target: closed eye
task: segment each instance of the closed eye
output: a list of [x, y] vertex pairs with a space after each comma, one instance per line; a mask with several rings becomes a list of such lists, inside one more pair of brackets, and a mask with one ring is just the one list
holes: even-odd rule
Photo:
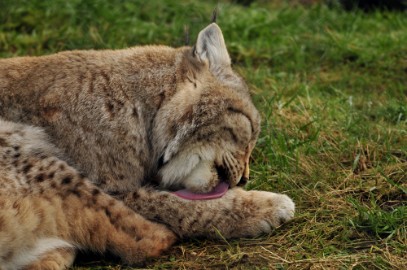
[[239, 141], [238, 136], [235, 134], [233, 129], [229, 127], [225, 127], [221, 128], [224, 129], [222, 130], [230, 134], [234, 143], [238, 143]]
[[243, 115], [245, 117], [246, 117], [250, 124], [251, 128], [251, 132], [254, 133], [254, 128], [253, 123], [251, 119], [247, 114], [240, 110], [236, 108], [232, 107], [228, 107], [227, 110], [228, 111], [232, 113], [235, 113]]
[[161, 155], [161, 156], [158, 161], [157, 166], [157, 170], [161, 169], [165, 164], [164, 161], [164, 155]]

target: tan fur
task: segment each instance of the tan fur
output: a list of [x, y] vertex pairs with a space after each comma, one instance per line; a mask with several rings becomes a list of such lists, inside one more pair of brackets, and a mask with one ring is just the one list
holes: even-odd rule
[[[170, 48], [163, 46], [147, 46], [114, 51], [70, 51], [42, 57], [25, 57], [0, 60], [0, 117], [9, 121], [42, 127], [52, 142], [47, 141], [41, 129], [0, 120], [0, 165], [1, 201], [10, 207], [3, 211], [7, 222], [17, 222], [23, 231], [44, 230], [44, 236], [62, 238], [74, 246], [68, 248], [74, 249], [78, 246], [103, 251], [110, 248], [129, 262], [140, 261], [146, 256], [155, 256], [173, 242], [174, 238], [165, 228], [145, 220], [103, 192], [113, 194], [146, 218], [165, 224], [181, 237], [196, 236], [216, 237], [219, 232], [225, 237], [255, 236], [268, 231], [293, 217], [294, 205], [287, 196], [273, 193], [243, 190], [237, 187], [248, 175], [248, 162], [259, 132], [259, 114], [253, 105], [246, 85], [242, 79], [232, 71], [222, 33], [217, 24], [211, 24], [200, 33], [195, 47]], [[165, 191], [185, 187], [195, 192], [209, 192], [220, 181], [227, 181], [231, 188], [223, 198], [198, 202], [185, 200]], [[30, 215], [21, 214], [21, 220], [11, 221], [12, 203], [23, 200]], [[70, 264], [72, 253], [68, 253], [66, 262], [58, 260], [56, 270]], [[55, 179], [51, 177], [35, 182], [37, 175], [51, 173], [55, 172]], [[32, 169], [26, 172], [21, 166], [25, 159], [32, 161]], [[72, 177], [69, 187], [61, 184], [66, 173]], [[31, 147], [47, 154], [40, 157], [33, 151], [22, 151]], [[38, 223], [38, 210], [50, 219]], [[56, 252], [55, 258], [64, 257], [57, 247], [49, 252]], [[10, 250], [0, 244], [0, 257]], [[94, 185], [102, 189], [95, 202], [94, 190], [98, 190]], [[13, 155], [19, 154], [18, 165], [14, 163]], [[53, 159], [56, 164], [63, 164], [63, 169], [50, 164]], [[35, 241], [37, 233], [26, 236]], [[99, 209], [108, 209], [114, 218]], [[42, 261], [49, 264], [49, 254]], [[156, 189], [144, 186], [158, 184]], [[15, 244], [17, 250], [26, 244]], [[13, 150], [17, 145], [22, 153]], [[22, 135], [20, 130], [30, 130]], [[17, 141], [9, 141], [16, 136]], [[79, 171], [88, 178], [83, 178]]]

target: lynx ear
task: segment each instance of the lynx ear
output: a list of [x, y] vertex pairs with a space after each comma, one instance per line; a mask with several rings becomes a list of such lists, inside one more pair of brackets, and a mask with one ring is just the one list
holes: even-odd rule
[[216, 23], [212, 23], [204, 29], [199, 33], [195, 49], [195, 54], [198, 59], [203, 62], [207, 62], [211, 70], [215, 70], [221, 67], [228, 67], [232, 64], [226, 47], [222, 32], [218, 25]]

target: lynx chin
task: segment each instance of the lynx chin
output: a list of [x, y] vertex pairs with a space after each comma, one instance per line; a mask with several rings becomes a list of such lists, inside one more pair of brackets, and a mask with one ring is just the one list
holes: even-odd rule
[[[294, 202], [285, 195], [261, 191], [246, 191], [241, 188], [249, 178], [249, 160], [260, 130], [260, 117], [251, 100], [247, 86], [242, 78], [233, 71], [222, 33], [218, 25], [212, 23], [199, 33], [195, 47], [172, 48], [164, 46], [144, 46], [120, 50], [84, 51], [69, 51], [41, 57], [20, 57], [0, 60], [0, 269], [64, 269], [72, 265], [77, 248], [103, 252], [108, 250], [121, 257], [124, 263], [133, 264], [141, 262], [148, 257], [158, 256], [178, 239], [201, 236], [208, 237], [254, 237], [272, 230], [294, 216]], [[206, 199], [207, 194], [218, 195], [215, 199]], [[186, 194], [183, 198], [176, 194], [181, 190]], [[224, 195], [216, 194], [222, 188]]]

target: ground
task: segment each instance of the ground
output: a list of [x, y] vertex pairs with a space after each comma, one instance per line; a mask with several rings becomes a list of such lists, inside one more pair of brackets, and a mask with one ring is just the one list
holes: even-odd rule
[[[293, 198], [298, 208], [295, 219], [270, 234], [256, 239], [238, 239], [227, 241], [214, 241], [194, 239], [178, 244], [157, 260], [146, 262], [145, 268], [162, 269], [403, 269], [407, 263], [407, 18], [403, 12], [373, 11], [344, 11], [334, 4], [327, 6], [318, 1], [303, 1], [318, 4], [287, 4], [282, 1], [258, 1], [246, 6], [220, 0], [218, 22], [224, 33], [236, 70], [247, 78], [256, 104], [262, 115], [262, 132], [252, 158], [251, 181], [247, 188], [282, 192]], [[70, 49], [121, 48], [136, 45], [156, 43], [180, 47], [185, 41], [184, 28], [189, 28], [191, 42], [210, 19], [216, 1], [94, 1], [79, 1], [5, 0], [0, 2], [0, 56], [39, 55]], [[74, 269], [123, 269], [117, 262], [93, 257], [81, 261]]]

